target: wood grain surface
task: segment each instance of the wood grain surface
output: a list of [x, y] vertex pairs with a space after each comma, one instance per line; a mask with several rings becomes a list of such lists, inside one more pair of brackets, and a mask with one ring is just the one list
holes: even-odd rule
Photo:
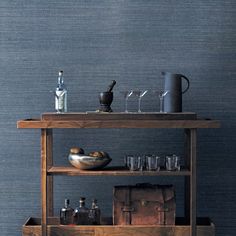
[[156, 172], [158, 171], [130, 171], [126, 169], [123, 167], [107, 167], [101, 170], [92, 170], [88, 171], [84, 170], [80, 170], [74, 167], [63, 167], [55, 166], [48, 169], [48, 174], [51, 175], [56, 175], [83, 176], [188, 176], [190, 175], [190, 171], [183, 169], [180, 171], [174, 171], [172, 172], [163, 170]]
[[[185, 225], [169, 226], [141, 226], [143, 225], [135, 226], [111, 226], [107, 225], [103, 226], [64, 226], [56, 224], [57, 225], [50, 225], [48, 228], [49, 236], [60, 236], [64, 235], [73, 236], [77, 235], [82, 236], [88, 235], [89, 236], [121, 236], [126, 235], [131, 236], [135, 235], [142, 236], [156, 235], [179, 236], [188, 236], [190, 232], [190, 227]], [[213, 224], [204, 222], [202, 225], [198, 225], [197, 230], [197, 236], [215, 236], [215, 228]], [[30, 223], [23, 226], [23, 232], [25, 236], [31, 236], [32, 234], [36, 236], [40, 236], [41, 230], [40, 226], [36, 224], [30, 224]], [[32, 218], [29, 222], [33, 222]]]
[[[161, 70], [185, 74], [190, 80], [190, 90], [183, 95], [183, 111], [196, 112], [199, 117], [208, 117], [221, 122], [221, 129], [202, 129], [198, 131], [197, 176], [197, 215], [202, 216], [210, 216], [216, 226], [216, 236], [234, 236], [236, 231], [236, 190], [235, 186], [236, 178], [235, 166], [236, 162], [236, 111], [235, 107], [236, 75], [236, 0], [185, 0], [181, 1], [151, 0], [109, 0], [105, 1], [63, 0], [42, 0], [38, 1], [16, 0], [0, 0], [0, 66], [1, 70], [0, 115], [0, 148], [1, 152], [0, 163], [0, 222], [1, 236], [21, 236], [22, 224], [30, 216], [40, 216], [40, 130], [16, 129], [16, 121], [32, 117], [37, 117], [46, 112], [54, 112], [54, 97], [50, 91], [56, 87], [58, 71], [63, 69], [68, 92], [68, 111], [73, 112], [95, 111], [99, 107], [98, 94], [104, 91], [114, 78], [117, 82], [114, 91], [114, 99], [111, 106], [115, 113], [124, 111], [124, 97], [120, 92], [129, 89], [162, 89], [164, 82], [161, 77]], [[54, 149], [54, 161], [57, 166], [68, 165], [67, 157], [70, 147], [79, 146], [89, 150], [105, 150], [110, 154], [115, 165], [123, 165], [123, 155], [153, 153], [163, 156], [169, 153], [175, 153], [182, 156], [183, 136], [180, 130], [167, 130], [117, 129], [109, 130], [105, 129], [100, 130], [80, 129], [55, 130]], [[112, 187], [117, 184], [134, 184], [138, 182], [166, 183], [175, 182], [177, 197], [177, 214], [183, 216], [183, 185], [181, 178], [156, 176], [100, 177], [86, 176], [79, 178], [55, 176], [54, 214], [57, 215], [66, 197], [70, 198], [73, 207], [77, 207], [79, 196], [86, 196], [90, 207], [90, 199], [96, 197], [104, 215], [110, 215], [111, 211]], [[144, 112], [159, 112], [159, 99], [151, 93], [147, 93], [142, 99], [141, 108]], [[138, 104], [137, 98], [132, 95], [128, 101], [128, 109], [133, 112], [137, 112]], [[13, 218], [11, 212], [17, 212]]]
[[100, 113], [101, 112], [79, 112], [75, 113], [71, 112], [67, 112], [67, 113], [60, 114], [56, 113], [44, 113], [41, 115], [41, 119], [44, 120], [56, 121], [57, 120], [111, 120], [122, 120], [120, 119], [129, 120], [194, 120], [197, 118], [197, 114], [193, 112], [184, 112], [174, 113], [152, 112], [127, 112], [129, 113], [121, 112], [112, 112], [108, 113], [104, 112]]
[[70, 121], [64, 120], [58, 120], [52, 121], [35, 119], [21, 120], [17, 122], [17, 128], [34, 128], [38, 129], [45, 128], [220, 128], [220, 122], [213, 120], [159, 120], [147, 119], [146, 120], [144, 116], [143, 119], [133, 120], [126, 120], [125, 118], [121, 118], [116, 120], [104, 120], [94, 119], [96, 120], [91, 119], [69, 120]]

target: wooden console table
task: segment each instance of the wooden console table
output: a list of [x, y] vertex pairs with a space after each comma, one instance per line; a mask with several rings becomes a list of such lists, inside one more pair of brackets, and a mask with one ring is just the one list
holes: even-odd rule
[[[159, 235], [184, 236], [214, 236], [214, 226], [209, 219], [196, 217], [196, 161], [197, 139], [197, 129], [206, 128], [220, 128], [220, 121], [197, 119], [171, 119], [171, 116], [167, 119], [159, 119], [149, 115], [119, 113], [106, 115], [102, 114], [93, 115], [84, 113], [77, 113], [77, 115], [73, 113], [71, 117], [66, 114], [65, 118], [59, 116], [55, 119], [55, 114], [53, 113], [39, 119], [31, 119], [21, 120], [17, 122], [17, 128], [41, 129], [41, 186], [42, 220], [35, 218], [30, 218], [23, 227], [23, 235], [28, 236], [32, 235], [37, 236], [71, 235], [88, 236], [120, 236], [127, 235], [140, 236]], [[109, 221], [104, 221], [104, 225], [98, 226], [65, 226], [59, 224], [59, 219], [53, 216], [53, 175], [88, 176], [94, 175], [105, 176], [184, 176], [185, 180], [185, 218], [176, 218], [176, 225], [172, 226], [159, 226], [155, 225], [147, 226], [117, 226], [109, 225]], [[61, 166], [53, 166], [53, 129], [61, 129], [74, 128], [78, 129], [85, 128], [93, 128], [97, 129], [102, 128], [154, 128], [183, 129], [185, 133], [185, 167], [177, 172], [171, 172], [163, 170], [156, 172], [142, 171], [144, 172], [132, 172], [120, 167], [110, 167], [97, 171], [82, 171], [73, 167]]]

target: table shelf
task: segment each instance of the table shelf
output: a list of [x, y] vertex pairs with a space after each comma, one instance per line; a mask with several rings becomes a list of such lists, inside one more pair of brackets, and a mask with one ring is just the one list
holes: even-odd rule
[[[48, 218], [48, 236], [64, 236], [62, 235], [73, 236], [75, 235], [80, 236], [112, 236], [110, 235], [123, 236], [125, 235], [130, 236], [146, 236], [155, 235], [178, 236], [190, 236], [190, 225], [187, 225], [184, 218], [176, 217], [176, 225], [167, 225], [163, 226], [157, 225], [130, 225], [126, 226], [114, 225], [102, 225], [96, 226], [88, 225], [90, 226], [67, 225], [59, 225], [59, 218]], [[215, 236], [215, 226], [209, 218], [197, 218], [197, 227], [196, 225], [197, 232], [197, 236]], [[41, 236], [41, 218], [29, 218], [23, 226], [23, 236]]]
[[99, 170], [80, 170], [74, 167], [54, 166], [52, 167], [47, 170], [48, 175], [58, 175], [79, 176], [190, 176], [191, 172], [190, 171], [186, 169], [182, 169], [181, 171], [168, 171], [164, 170], [156, 171], [131, 171], [123, 167], [118, 166], [118, 167], [113, 166], [104, 168], [105, 169]]

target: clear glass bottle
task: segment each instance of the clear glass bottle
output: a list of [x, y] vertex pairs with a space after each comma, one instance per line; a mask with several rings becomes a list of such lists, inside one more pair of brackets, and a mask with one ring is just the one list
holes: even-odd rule
[[74, 211], [74, 224], [81, 225], [89, 225], [89, 210], [85, 205], [85, 198], [83, 197], [81, 197], [79, 203], [80, 203], [79, 207], [77, 207]]
[[92, 206], [89, 212], [89, 218], [90, 224], [95, 225], [100, 225], [101, 223], [101, 211], [97, 204], [97, 200], [95, 198], [92, 203]]
[[64, 225], [68, 225], [73, 223], [73, 216], [74, 210], [70, 207], [70, 203], [69, 199], [65, 199], [65, 205], [62, 209], [61, 207], [60, 214], [60, 224]]
[[67, 90], [65, 84], [64, 85], [63, 71], [59, 71], [58, 82], [58, 84], [54, 93], [55, 97], [55, 110], [58, 112], [56, 113], [67, 112]]

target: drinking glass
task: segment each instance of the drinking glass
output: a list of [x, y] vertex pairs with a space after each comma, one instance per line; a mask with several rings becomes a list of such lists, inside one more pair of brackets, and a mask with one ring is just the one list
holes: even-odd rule
[[130, 157], [132, 157], [132, 155], [125, 155], [124, 158], [124, 163], [126, 168], [130, 168]]
[[125, 112], [128, 113], [128, 98], [133, 94], [133, 90], [128, 90], [120, 92], [122, 93], [125, 99]]
[[140, 158], [136, 156], [129, 156], [128, 159], [129, 164], [129, 168], [131, 171], [135, 171], [139, 170], [140, 164]]
[[144, 95], [149, 91], [147, 90], [136, 90], [132, 92], [134, 93], [133, 94], [137, 96], [138, 98], [138, 112], [141, 112], [141, 100]]
[[162, 91], [159, 93], [160, 105], [160, 112], [164, 112], [164, 98], [168, 93], [170, 91]]
[[148, 171], [159, 171], [160, 169], [160, 157], [158, 156], [153, 155], [149, 156], [146, 156], [146, 166]]
[[145, 168], [145, 157], [143, 156], [137, 156], [130, 155], [126, 156], [125, 160], [126, 164], [129, 169], [129, 170], [134, 171], [143, 171]]
[[180, 171], [180, 157], [175, 155], [175, 154], [171, 155], [166, 156], [165, 160], [166, 168], [169, 171], [173, 171], [177, 170]]
[[169, 93], [168, 89], [167, 91], [164, 91], [160, 90], [162, 91], [156, 90], [152, 91], [155, 93], [153, 94], [157, 94], [159, 98], [160, 104], [160, 111], [161, 113], [164, 112], [164, 97]]
[[145, 169], [146, 165], [146, 161], [145, 156], [138, 156], [138, 160], [139, 166], [138, 165], [139, 171], [143, 171]]

